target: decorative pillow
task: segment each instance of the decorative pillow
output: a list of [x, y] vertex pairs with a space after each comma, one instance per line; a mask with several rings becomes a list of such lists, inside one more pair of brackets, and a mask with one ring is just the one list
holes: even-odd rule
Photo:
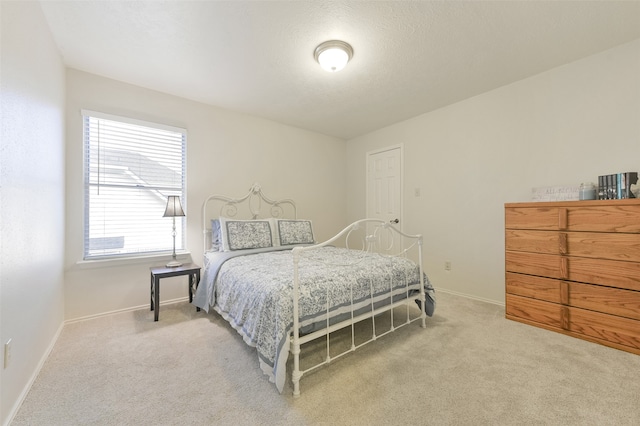
[[272, 238], [270, 222], [267, 220], [235, 220], [220, 218], [221, 228], [223, 237], [222, 242], [224, 251], [258, 248], [272, 247]]
[[212, 236], [211, 245], [211, 251], [222, 251], [223, 249], [221, 229], [220, 220], [218, 219], [211, 219], [211, 233], [212, 231], [211, 238]]
[[315, 242], [313, 234], [312, 224], [310, 220], [289, 220], [282, 219], [277, 220], [280, 245], [285, 246], [285, 245], [306, 244], [314, 244]]

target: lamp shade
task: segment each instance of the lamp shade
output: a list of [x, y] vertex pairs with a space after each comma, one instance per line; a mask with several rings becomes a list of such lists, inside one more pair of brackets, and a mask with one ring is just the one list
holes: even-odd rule
[[163, 217], [172, 217], [185, 216], [184, 212], [181, 205], [179, 196], [168, 196], [166, 208]]

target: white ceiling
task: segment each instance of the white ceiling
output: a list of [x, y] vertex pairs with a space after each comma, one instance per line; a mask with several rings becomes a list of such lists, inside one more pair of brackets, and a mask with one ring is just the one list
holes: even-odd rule
[[[44, 1], [40, 2], [56, 42], [68, 67], [340, 138], [349, 139], [493, 89], [640, 37], [640, 1], [237, 1]], [[313, 52], [318, 43], [332, 39], [344, 40], [354, 47], [354, 58], [340, 73], [327, 73], [314, 61]]]

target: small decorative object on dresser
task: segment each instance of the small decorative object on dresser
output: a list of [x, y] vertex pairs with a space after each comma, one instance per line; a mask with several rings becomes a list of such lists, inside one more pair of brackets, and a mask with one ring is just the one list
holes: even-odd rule
[[590, 182], [583, 182], [585, 183], [581, 183], [579, 191], [579, 200], [593, 200], [597, 199], [597, 193], [596, 188], [594, 184]]
[[551, 330], [640, 355], [640, 200], [635, 199], [567, 202], [523, 203], [505, 204], [505, 234], [506, 318]]

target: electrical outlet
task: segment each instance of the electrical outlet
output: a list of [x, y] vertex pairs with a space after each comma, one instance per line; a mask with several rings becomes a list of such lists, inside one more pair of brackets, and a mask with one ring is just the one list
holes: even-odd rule
[[4, 367], [5, 369], [9, 366], [11, 358], [11, 345], [12, 339], [8, 339], [4, 346]]
[[444, 268], [447, 271], [451, 271], [452, 267], [451, 261], [445, 261]]

